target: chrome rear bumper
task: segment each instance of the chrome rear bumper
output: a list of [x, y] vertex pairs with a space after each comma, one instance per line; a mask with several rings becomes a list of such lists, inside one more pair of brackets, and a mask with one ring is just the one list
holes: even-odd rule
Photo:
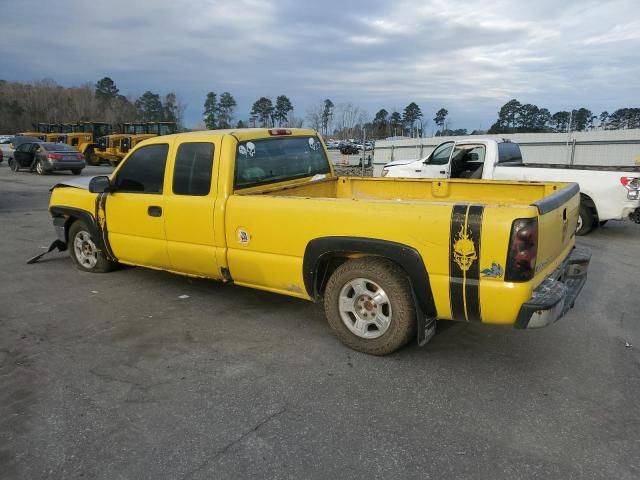
[[575, 247], [561, 265], [535, 289], [530, 299], [521, 308], [514, 326], [516, 328], [538, 328], [546, 326], [560, 319], [574, 304], [576, 298], [585, 284], [587, 277], [587, 271], [591, 256], [590, 249], [583, 247]]

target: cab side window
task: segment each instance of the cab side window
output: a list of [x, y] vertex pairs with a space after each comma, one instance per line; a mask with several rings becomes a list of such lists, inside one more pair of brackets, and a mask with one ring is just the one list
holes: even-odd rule
[[125, 163], [117, 173], [115, 184], [117, 191], [125, 192], [142, 193], [161, 194], [162, 192], [168, 149], [168, 144], [154, 144], [139, 148], [128, 157]]
[[211, 185], [213, 161], [214, 147], [213, 143], [197, 142], [183, 143], [179, 146], [176, 156], [173, 180], [173, 193], [178, 195], [205, 196], [209, 194]]

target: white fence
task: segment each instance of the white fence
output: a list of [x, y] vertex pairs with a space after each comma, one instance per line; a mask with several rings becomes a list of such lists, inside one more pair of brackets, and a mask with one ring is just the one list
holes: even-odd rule
[[[508, 138], [520, 145], [525, 163], [541, 163], [591, 165], [622, 165], [627, 166], [640, 165], [640, 129], [620, 130], [562, 133], [529, 133], [494, 135], [485, 135], [475, 138]], [[439, 144], [445, 141], [474, 137], [430, 137], [426, 138], [376, 141], [374, 159], [374, 176], [379, 176], [384, 164], [396, 160], [425, 158]]]

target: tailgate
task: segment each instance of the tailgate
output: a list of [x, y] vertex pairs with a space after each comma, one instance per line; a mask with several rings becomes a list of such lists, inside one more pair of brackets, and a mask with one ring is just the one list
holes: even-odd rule
[[554, 271], [566, 256], [569, 250], [574, 244], [579, 211], [580, 199], [579, 185], [575, 183], [569, 183], [562, 187], [556, 187], [554, 192], [533, 204], [538, 210], [539, 215], [538, 222], [538, 247], [536, 267], [536, 280], [538, 284], [550, 271]]

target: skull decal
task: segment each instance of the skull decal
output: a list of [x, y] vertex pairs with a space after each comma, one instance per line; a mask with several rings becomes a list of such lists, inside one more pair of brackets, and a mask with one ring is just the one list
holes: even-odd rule
[[244, 156], [248, 155], [247, 154], [247, 151], [245, 146], [244, 145], [240, 145], [238, 148], [239, 153]]
[[314, 138], [310, 138], [308, 139], [309, 147], [313, 150], [318, 150], [319, 146], [320, 147], [319, 143], [316, 143]]
[[250, 157], [253, 157], [255, 154], [255, 147], [254, 143], [250, 142], [247, 142], [246, 146], [247, 152]]
[[478, 257], [477, 256], [475, 245], [470, 238], [470, 232], [466, 225], [462, 225], [456, 239], [454, 246], [454, 260], [459, 267], [463, 272], [467, 272]]

